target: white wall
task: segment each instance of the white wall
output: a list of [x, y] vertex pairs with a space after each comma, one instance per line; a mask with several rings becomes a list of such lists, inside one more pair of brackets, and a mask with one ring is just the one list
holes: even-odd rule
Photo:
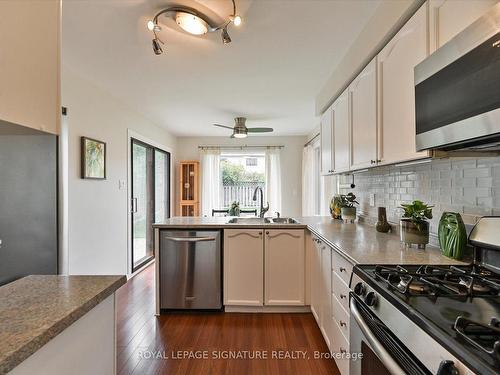
[[302, 182], [301, 183], [302, 165], [302, 154], [303, 146], [306, 141], [306, 136], [252, 136], [240, 140], [227, 137], [179, 137], [177, 144], [177, 160], [199, 160], [199, 154], [198, 145], [205, 145], [237, 146], [242, 145], [284, 145], [281, 155], [282, 169], [282, 216], [300, 216], [301, 212]]
[[[128, 236], [129, 201], [127, 187], [119, 188], [119, 181], [127, 183], [128, 153], [128, 129], [175, 151], [176, 145], [176, 138], [135, 112], [64, 65], [62, 75], [62, 105], [68, 107], [68, 115], [62, 125], [68, 128], [60, 134], [67, 138], [68, 150], [68, 211], [67, 268], [70, 274], [122, 274], [129, 273], [127, 244]], [[107, 142], [107, 180], [84, 180], [80, 178], [80, 136], [86, 136]]]

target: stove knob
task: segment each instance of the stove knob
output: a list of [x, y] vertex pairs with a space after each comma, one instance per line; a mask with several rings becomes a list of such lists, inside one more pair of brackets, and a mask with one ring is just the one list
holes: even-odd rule
[[361, 296], [365, 294], [366, 293], [366, 289], [365, 285], [361, 282], [359, 282], [355, 285], [354, 289], [354, 293], [359, 296]]
[[373, 292], [369, 292], [366, 296], [365, 298], [365, 302], [368, 306], [372, 307], [376, 305], [377, 303], [377, 295]]
[[450, 360], [442, 360], [440, 364], [437, 373], [437, 375], [459, 375], [458, 369], [454, 366], [454, 362]]

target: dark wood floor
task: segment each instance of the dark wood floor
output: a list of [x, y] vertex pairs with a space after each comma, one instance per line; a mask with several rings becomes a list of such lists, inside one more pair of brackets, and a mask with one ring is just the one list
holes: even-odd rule
[[[167, 374], [171, 375], [184, 374], [262, 374], [339, 374], [333, 360], [321, 359], [314, 359], [314, 352], [328, 353], [328, 349], [311, 314], [249, 314], [227, 313], [179, 313], [163, 315], [158, 318], [154, 316], [154, 267], [151, 266], [132, 279], [117, 292], [117, 321], [117, 371], [119, 375]], [[281, 350], [291, 355], [293, 350], [306, 352], [306, 359], [271, 359], [272, 354], [278, 355]], [[260, 351], [262, 356], [267, 354], [268, 359], [220, 359], [215, 357], [232, 354], [249, 355], [257, 355], [255, 351]], [[209, 359], [181, 359], [183, 355], [205, 355], [204, 350]], [[295, 354], [300, 358], [302, 354]]]

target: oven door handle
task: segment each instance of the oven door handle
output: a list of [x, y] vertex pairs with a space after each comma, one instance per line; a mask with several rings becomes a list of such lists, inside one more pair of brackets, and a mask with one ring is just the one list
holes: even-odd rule
[[383, 364], [391, 374], [406, 374], [392, 357], [391, 355], [384, 347], [371, 331], [367, 325], [364, 321], [356, 305], [355, 299], [351, 297], [350, 303], [350, 307], [351, 315], [356, 321], [361, 331], [370, 345], [372, 349], [377, 356]]

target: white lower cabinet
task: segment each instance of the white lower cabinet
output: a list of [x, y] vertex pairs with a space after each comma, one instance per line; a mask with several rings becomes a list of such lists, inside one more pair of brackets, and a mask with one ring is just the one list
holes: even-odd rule
[[332, 309], [331, 302], [331, 251], [330, 247], [323, 245], [321, 249], [321, 284], [320, 289], [321, 293], [320, 298], [321, 309], [320, 318], [320, 329], [329, 348], [331, 349], [332, 339], [332, 322], [331, 313]]
[[304, 230], [266, 230], [264, 246], [265, 251], [265, 305], [279, 305], [283, 306], [288, 305], [303, 306], [305, 303], [305, 255]]
[[225, 229], [224, 234], [224, 259], [223, 263], [224, 275], [224, 305], [245, 306], [305, 306], [305, 235], [303, 229], [280, 230], [276, 229]]
[[263, 229], [228, 229], [224, 231], [224, 277], [224, 305], [231, 305], [256, 306], [263, 306], [264, 273], [264, 262]]
[[317, 237], [313, 236], [314, 248], [315, 250], [311, 260], [311, 310], [341, 374], [349, 375], [349, 362], [348, 356], [343, 356], [349, 351], [350, 317], [348, 302], [350, 289], [348, 285], [353, 266], [334, 249], [330, 247]]

